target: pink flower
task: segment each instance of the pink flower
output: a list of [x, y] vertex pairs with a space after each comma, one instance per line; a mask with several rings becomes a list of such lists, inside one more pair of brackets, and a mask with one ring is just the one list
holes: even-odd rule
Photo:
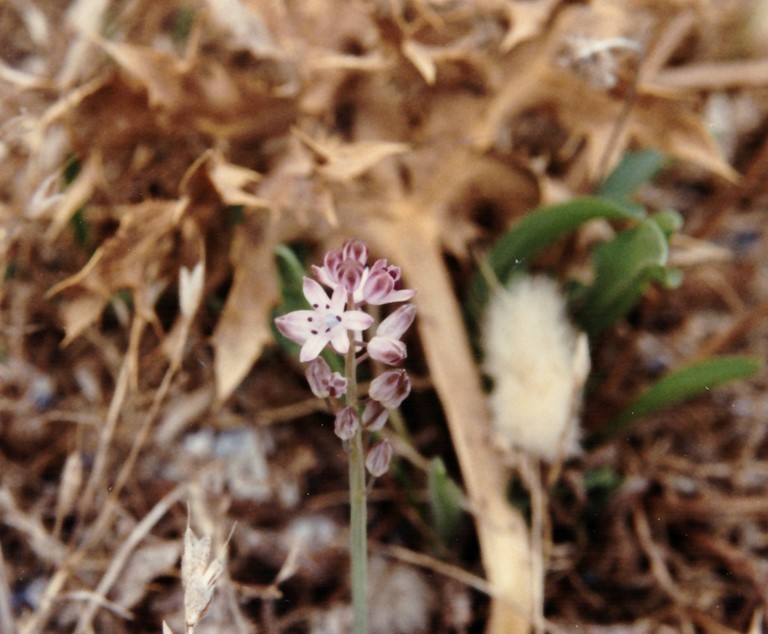
[[332, 372], [328, 364], [322, 357], [318, 356], [309, 363], [306, 370], [306, 377], [312, 392], [316, 396], [320, 398], [336, 398], [346, 393], [348, 381], [337, 372]]
[[385, 439], [375, 444], [368, 452], [365, 463], [367, 469], [372, 476], [379, 477], [383, 475], [388, 469], [392, 458], [393, 450], [391, 443]]
[[369, 342], [367, 348], [369, 355], [374, 359], [390, 365], [399, 365], [407, 356], [406, 345], [399, 340], [413, 322], [417, 308], [412, 304], [403, 305], [381, 322], [376, 331], [376, 335]]
[[358, 310], [344, 310], [346, 301], [346, 292], [342, 286], [337, 286], [330, 299], [319, 283], [304, 276], [303, 287], [304, 295], [312, 306], [312, 310], [298, 310], [276, 318], [275, 323], [279, 331], [287, 338], [301, 345], [300, 361], [305, 362], [316, 358], [329, 342], [337, 353], [345, 355], [349, 348], [348, 331], [361, 332], [372, 325], [373, 318], [365, 312]]
[[369, 390], [369, 397], [379, 402], [388, 409], [396, 409], [408, 395], [411, 389], [411, 384], [408, 376], [405, 370], [400, 369], [398, 370], [390, 370], [375, 378], [371, 383]]

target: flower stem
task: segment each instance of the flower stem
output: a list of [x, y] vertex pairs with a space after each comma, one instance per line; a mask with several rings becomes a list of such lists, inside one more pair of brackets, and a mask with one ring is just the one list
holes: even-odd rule
[[[351, 569], [351, 586], [355, 634], [368, 634], [367, 599], [367, 533], [365, 471], [362, 429], [358, 429], [350, 442], [349, 467], [350, 489], [350, 547]], [[345, 372], [348, 383], [347, 388], [347, 406], [358, 409], [354, 335], [350, 331], [350, 347], [345, 360]]]

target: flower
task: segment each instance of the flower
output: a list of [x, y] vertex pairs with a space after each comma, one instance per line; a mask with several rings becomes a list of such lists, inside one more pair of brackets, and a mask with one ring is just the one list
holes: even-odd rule
[[345, 441], [353, 438], [360, 425], [359, 417], [357, 411], [350, 406], [346, 406], [337, 413], [334, 424], [334, 432], [340, 439]]
[[406, 345], [399, 340], [415, 319], [416, 308], [412, 303], [402, 306], [381, 322], [376, 331], [376, 335], [369, 342], [367, 348], [369, 355], [374, 359], [390, 365], [399, 365], [407, 356]]
[[348, 331], [360, 332], [370, 327], [373, 321], [371, 316], [360, 310], [344, 310], [346, 299], [346, 292], [342, 286], [337, 286], [330, 299], [318, 282], [308, 277], [304, 277], [303, 286], [304, 295], [312, 306], [312, 310], [298, 310], [276, 318], [275, 323], [279, 331], [287, 338], [301, 345], [300, 361], [306, 362], [316, 358], [329, 342], [337, 353], [345, 355], [349, 348]]
[[362, 281], [361, 286], [361, 300], [373, 305], [381, 305], [394, 302], [409, 301], [417, 292], [413, 289], [396, 289], [401, 276], [400, 267], [388, 265], [387, 260], [381, 259], [376, 261]]
[[379, 402], [388, 409], [396, 409], [408, 395], [411, 389], [411, 384], [408, 376], [404, 369], [386, 371], [372, 381], [369, 390], [369, 397]]
[[399, 267], [389, 265], [385, 259], [378, 260], [370, 267], [365, 266], [369, 252], [366, 245], [362, 240], [347, 240], [341, 248], [332, 250], [325, 255], [322, 267], [312, 266], [315, 276], [320, 283], [333, 290], [341, 286], [351, 295], [355, 304], [366, 303], [376, 305], [410, 300], [415, 294], [415, 289], [397, 289], [401, 274]]
[[379, 477], [387, 471], [392, 458], [393, 450], [391, 443], [385, 439], [375, 444], [368, 452], [365, 463], [367, 469], [373, 477]]
[[331, 397], [336, 398], [346, 393], [348, 381], [337, 372], [332, 372], [328, 364], [322, 357], [318, 356], [307, 365], [306, 376], [310, 388], [314, 395], [320, 398], [326, 398]]

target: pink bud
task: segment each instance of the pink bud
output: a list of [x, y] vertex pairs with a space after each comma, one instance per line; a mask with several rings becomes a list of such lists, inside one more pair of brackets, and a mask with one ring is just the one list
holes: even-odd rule
[[388, 412], [380, 402], [372, 399], [368, 399], [363, 410], [362, 420], [362, 424], [365, 430], [374, 432], [379, 431], [383, 428], [386, 423], [388, 416]]
[[363, 289], [363, 297], [366, 302], [373, 305], [379, 305], [387, 302], [394, 289], [394, 281], [387, 272], [383, 270], [374, 272], [372, 271], [365, 283]]
[[386, 473], [392, 458], [393, 450], [391, 443], [385, 439], [375, 444], [368, 453], [365, 463], [367, 469], [373, 477], [379, 477]]
[[341, 409], [336, 416], [334, 426], [334, 432], [339, 438], [345, 441], [353, 438], [359, 427], [359, 417], [354, 408], [348, 406]]
[[353, 259], [357, 261], [362, 265], [365, 265], [368, 255], [368, 251], [367, 246], [364, 241], [357, 239], [353, 239], [345, 242], [342, 248], [342, 254], [344, 259]]
[[353, 293], [359, 285], [362, 278], [364, 267], [357, 259], [344, 259], [338, 267], [338, 278], [339, 282], [348, 293]]
[[346, 393], [347, 380], [337, 372], [332, 373], [328, 364], [323, 358], [318, 356], [308, 363], [306, 373], [306, 377], [313, 394], [319, 398], [338, 397]]
[[388, 409], [396, 409], [408, 395], [411, 389], [410, 381], [405, 370], [400, 369], [398, 370], [390, 370], [375, 378], [370, 385], [369, 394], [370, 398], [379, 401]]
[[388, 365], [399, 365], [407, 356], [407, 350], [405, 344], [397, 339], [375, 336], [368, 342], [367, 351], [372, 359], [379, 361]]

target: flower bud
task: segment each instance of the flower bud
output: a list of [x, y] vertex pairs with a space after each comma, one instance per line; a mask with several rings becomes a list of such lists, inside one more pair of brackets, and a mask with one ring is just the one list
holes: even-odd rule
[[370, 304], [375, 305], [379, 305], [387, 302], [394, 290], [394, 281], [387, 272], [383, 270], [379, 270], [370, 274], [363, 287], [363, 299]]
[[391, 444], [388, 440], [384, 439], [375, 444], [369, 451], [366, 458], [365, 464], [368, 471], [373, 477], [379, 477], [386, 473], [389, 467], [393, 453], [393, 449]]
[[319, 398], [326, 398], [331, 397], [336, 398], [346, 393], [347, 383], [347, 379], [343, 377], [337, 372], [332, 373], [330, 367], [323, 358], [318, 356], [308, 364], [306, 372], [306, 377], [313, 394]]
[[368, 251], [366, 243], [359, 239], [353, 239], [345, 242], [342, 248], [342, 255], [344, 259], [353, 259], [357, 261], [362, 265], [365, 265], [368, 255]]
[[376, 336], [371, 339], [367, 346], [367, 350], [371, 358], [389, 365], [399, 365], [407, 356], [407, 350], [405, 344], [399, 340]]
[[405, 370], [392, 370], [385, 372], [373, 380], [370, 386], [369, 393], [370, 398], [379, 401], [382, 405], [388, 409], [396, 409], [409, 394], [411, 389], [411, 383]]
[[362, 425], [365, 430], [373, 432], [381, 430], [384, 426], [388, 418], [388, 411], [380, 402], [372, 399], [368, 399], [363, 410], [362, 419]]
[[358, 260], [352, 259], [345, 259], [340, 263], [338, 270], [338, 278], [339, 282], [348, 293], [353, 293], [359, 285], [362, 278], [364, 267]]
[[340, 439], [345, 441], [353, 438], [359, 427], [359, 417], [354, 408], [348, 406], [341, 409], [336, 416], [334, 426], [334, 432]]

